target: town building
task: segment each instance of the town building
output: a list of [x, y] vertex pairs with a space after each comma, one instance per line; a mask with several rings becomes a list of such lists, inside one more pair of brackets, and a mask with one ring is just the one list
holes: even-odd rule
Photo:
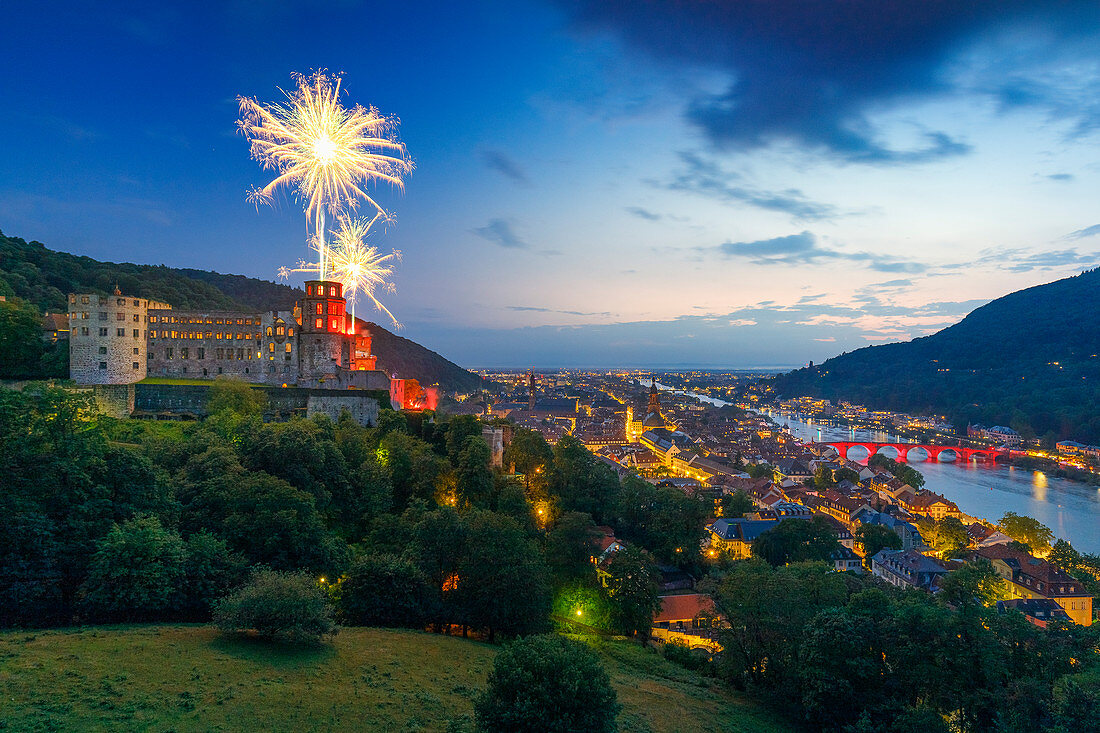
[[872, 557], [872, 574], [899, 588], [918, 588], [932, 592], [938, 591], [940, 581], [947, 575], [948, 570], [944, 563], [933, 558], [926, 556], [915, 550], [894, 550], [882, 549]]
[[990, 561], [997, 572], [1006, 582], [1010, 598], [1027, 599], [1047, 598], [1056, 602], [1075, 623], [1085, 626], [1092, 625], [1093, 600], [1081, 582], [1050, 562], [1036, 558], [1029, 553], [1001, 544], [976, 549], [973, 555]]

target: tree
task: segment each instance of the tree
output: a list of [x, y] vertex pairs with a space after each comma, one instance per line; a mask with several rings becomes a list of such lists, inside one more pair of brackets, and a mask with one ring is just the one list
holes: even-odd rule
[[553, 458], [553, 452], [541, 434], [533, 430], [516, 427], [513, 432], [512, 440], [506, 448], [502, 459], [505, 466], [514, 466], [515, 471], [525, 476], [525, 486], [529, 491], [531, 483], [531, 476], [537, 472], [544, 472]]
[[638, 636], [643, 643], [648, 638], [654, 615], [660, 609], [659, 590], [660, 575], [650, 555], [637, 546], [631, 545], [614, 553], [608, 563], [607, 570], [608, 576], [606, 584], [608, 595], [612, 604], [614, 622], [621, 633]]
[[43, 340], [42, 318], [37, 308], [17, 298], [6, 301], [0, 301], [0, 379], [30, 379], [57, 376], [68, 376], [51, 373], [44, 373], [42, 360], [47, 351], [47, 346]]
[[213, 415], [224, 412], [229, 412], [241, 417], [258, 416], [262, 415], [267, 405], [267, 398], [264, 392], [241, 380], [225, 378], [218, 378], [209, 388], [206, 407], [209, 414]]
[[628, 476], [622, 484], [613, 525], [623, 538], [637, 543], [653, 552], [655, 556], [666, 562], [687, 566], [697, 558], [704, 531], [705, 520], [710, 515], [710, 506], [703, 500], [671, 487], [656, 486], [636, 476]]
[[886, 549], [900, 550], [902, 546], [902, 541], [899, 535], [890, 528], [880, 524], [860, 524], [854, 533], [854, 539], [862, 545], [865, 562], [869, 567], [871, 558], [881, 550]]
[[456, 607], [456, 615], [463, 625], [487, 631], [491, 642], [497, 633], [520, 635], [540, 632], [546, 630], [551, 604], [548, 570], [542, 554], [516, 521], [504, 515], [485, 511], [475, 511], [464, 517], [466, 547], [456, 573], [455, 588], [449, 599]]
[[457, 466], [460, 461], [460, 453], [468, 447], [468, 438], [475, 437], [482, 438], [482, 426], [475, 416], [469, 415], [459, 415], [450, 418], [446, 425], [445, 445], [447, 457], [452, 465]]
[[208, 620], [216, 602], [241, 585], [247, 575], [247, 561], [243, 555], [230, 551], [225, 541], [204, 530], [185, 539], [185, 559], [183, 567], [182, 592], [183, 600], [181, 609], [183, 617], [190, 620]]
[[725, 495], [721, 498], [719, 510], [721, 517], [730, 518], [738, 518], [743, 516], [744, 514], [756, 510], [756, 505], [750, 496], [741, 490], [736, 491]]
[[493, 477], [488, 465], [491, 455], [488, 443], [481, 437], [480, 432], [476, 435], [471, 435], [465, 438], [455, 464], [457, 497], [460, 505], [471, 505], [484, 506], [492, 494], [493, 484]]
[[620, 709], [608, 676], [595, 653], [581, 643], [556, 635], [544, 635], [518, 640], [504, 647], [496, 657], [484, 691], [474, 703], [478, 730], [505, 733], [557, 733], [561, 731], [583, 731], [593, 733], [612, 733], [617, 730], [616, 718]]
[[998, 524], [1002, 532], [1012, 538], [1029, 546], [1033, 551], [1040, 552], [1050, 549], [1054, 536], [1052, 530], [1031, 517], [1019, 515], [1014, 512], [1006, 512]]
[[112, 528], [105, 538], [99, 541], [89, 569], [88, 577], [82, 587], [81, 606], [89, 616], [102, 621], [136, 621], [156, 619], [167, 615], [181, 605], [181, 590], [186, 552], [180, 535], [164, 528], [155, 516], [141, 515]]
[[1007, 597], [1004, 582], [988, 560], [982, 558], [975, 561], [969, 562], [947, 574], [941, 581], [939, 597], [947, 603], [957, 606], [979, 604], [990, 606], [997, 600]]
[[590, 516], [579, 512], [567, 512], [560, 517], [554, 526], [546, 535], [546, 556], [548, 564], [555, 577], [560, 581], [590, 577], [593, 572], [591, 558], [595, 550], [595, 525]]
[[809, 519], [794, 518], [783, 519], [774, 527], [764, 532], [753, 541], [752, 554], [775, 566], [807, 561], [826, 561], [839, 547], [835, 532], [827, 520], [820, 516], [816, 516]]
[[608, 467], [598, 463], [580, 441], [570, 435], [565, 435], [555, 446], [549, 486], [551, 492], [560, 498], [562, 509], [590, 513], [597, 522], [605, 521], [616, 505], [620, 486], [617, 477]]
[[214, 622], [223, 633], [254, 631], [261, 637], [294, 641], [320, 641], [324, 636], [336, 633], [337, 629], [332, 619], [332, 611], [327, 592], [315, 578], [305, 572], [285, 573], [264, 569], [257, 571], [245, 586], [217, 603], [214, 612]]
[[829, 466], [822, 464], [817, 467], [813, 479], [813, 486], [818, 489], [824, 489], [832, 487], [836, 485], [832, 470]]
[[39, 512], [5, 512], [4, 528], [0, 533], [0, 627], [20, 625], [40, 625], [56, 623], [63, 619], [61, 574], [57, 566], [58, 542], [54, 522]]
[[921, 522], [921, 535], [935, 549], [939, 551], [943, 557], [955, 557], [962, 553], [968, 546], [970, 539], [965, 526], [958, 518], [949, 516], [933, 522]]
[[427, 579], [411, 561], [391, 555], [368, 555], [355, 562], [349, 570], [335, 585], [333, 591], [340, 620], [347, 625], [422, 628], [430, 616], [433, 595]]

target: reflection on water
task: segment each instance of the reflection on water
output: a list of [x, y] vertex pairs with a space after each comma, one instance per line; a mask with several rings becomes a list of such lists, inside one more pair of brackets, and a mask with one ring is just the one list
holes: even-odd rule
[[[1079, 551], [1100, 553], [1100, 492], [1096, 487], [1006, 465], [975, 461], [956, 463], [949, 454], [942, 455], [940, 461], [929, 461], [923, 451], [914, 450], [909, 453], [909, 463], [926, 477], [926, 488], [937, 492], [956, 502], [964, 513], [996, 521], [1009, 511], [1033, 517], [1051, 528], [1058, 537], [1068, 539]], [[801, 440], [822, 442], [854, 440], [867, 440], [877, 442], [909, 442], [880, 431], [864, 431], [805, 422], [773, 413], [772, 418], [782, 425], [787, 424], [793, 436]], [[853, 446], [848, 457], [863, 464], [867, 461], [866, 450]]]

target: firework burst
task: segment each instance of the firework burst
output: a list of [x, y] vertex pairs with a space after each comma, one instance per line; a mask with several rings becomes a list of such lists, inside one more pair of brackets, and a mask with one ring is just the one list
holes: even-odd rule
[[332, 232], [332, 244], [328, 245], [318, 238], [314, 240], [313, 246], [323, 264], [300, 261], [295, 268], [280, 268], [278, 275], [284, 278], [296, 272], [317, 274], [321, 280], [331, 279], [342, 283], [344, 295], [351, 303], [352, 324], [355, 318], [355, 305], [360, 293], [370, 300], [378, 310], [389, 316], [394, 326], [400, 328], [400, 323], [379, 299], [377, 294], [383, 292], [392, 293], [396, 290], [394, 284], [387, 279], [392, 276], [394, 265], [402, 256], [396, 249], [386, 255], [368, 243], [373, 227], [381, 221], [387, 223], [391, 220], [380, 213], [370, 219], [341, 217], [339, 229]]
[[373, 107], [346, 107], [339, 102], [341, 78], [319, 70], [310, 75], [294, 74], [295, 88], [291, 93], [281, 89], [287, 102], [266, 104], [251, 98], [239, 97], [240, 115], [237, 128], [250, 142], [250, 155], [266, 169], [275, 171], [278, 175], [265, 186], [248, 192], [252, 203], [272, 203], [275, 192], [282, 187], [292, 189], [314, 223], [314, 237], [320, 237], [321, 270], [325, 270], [326, 248], [324, 244], [325, 215], [357, 210], [361, 200], [369, 203], [384, 217], [386, 212], [366, 191], [368, 184], [387, 183], [402, 191], [404, 177], [414, 168], [405, 147], [396, 137], [397, 118], [383, 116]]

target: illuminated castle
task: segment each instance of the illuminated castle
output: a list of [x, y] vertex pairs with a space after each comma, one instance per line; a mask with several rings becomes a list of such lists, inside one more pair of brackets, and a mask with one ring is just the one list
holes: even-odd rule
[[124, 295], [73, 294], [69, 296], [70, 346], [70, 377], [80, 385], [131, 384], [148, 377], [187, 379], [210, 379], [226, 376], [256, 383], [283, 386], [391, 390], [390, 377], [376, 368], [377, 358], [371, 354], [371, 336], [364, 322], [350, 319], [340, 282], [308, 281], [305, 294], [292, 311], [251, 312], [173, 309], [170, 305]]

